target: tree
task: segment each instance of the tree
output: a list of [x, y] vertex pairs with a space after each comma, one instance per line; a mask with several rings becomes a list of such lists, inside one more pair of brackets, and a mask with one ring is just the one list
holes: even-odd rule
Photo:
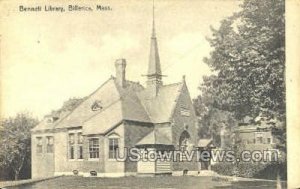
[[[17, 116], [1, 120], [0, 131], [0, 166], [1, 170], [0, 174], [4, 174], [1, 172], [5, 172], [7, 177], [11, 177], [10, 176], [11, 171], [15, 180], [19, 179], [20, 173], [24, 171], [25, 166], [31, 166], [31, 129], [38, 124], [38, 120], [33, 118], [27, 113], [20, 113], [16, 115]], [[82, 98], [71, 98], [64, 102], [63, 106], [59, 109], [55, 111], [52, 111], [52, 115], [59, 116], [62, 112], [66, 112], [74, 110], [86, 97]], [[26, 178], [30, 177], [27, 174]]]
[[81, 103], [85, 100], [86, 100], [87, 97], [82, 97], [84, 98], [69, 98], [68, 100], [64, 102], [62, 107], [57, 110], [53, 110], [51, 114], [54, 115], [61, 114], [63, 112], [68, 112], [73, 110]]
[[201, 138], [213, 138], [214, 143], [217, 147], [221, 145], [221, 130], [223, 127], [226, 131], [227, 138], [226, 139], [228, 140], [232, 133], [232, 128], [236, 126], [236, 121], [232, 113], [227, 111], [221, 110], [213, 106], [211, 98], [204, 98], [208, 96], [198, 96], [193, 102], [196, 111], [196, 115], [201, 119], [199, 119], [200, 127], [198, 132], [199, 132], [198, 136]]
[[212, 97], [213, 101], [211, 104], [216, 108], [232, 112], [237, 119], [241, 119], [247, 115], [254, 117], [258, 115], [263, 108], [267, 113], [269, 117], [275, 117], [282, 120], [285, 118], [285, 83], [284, 79], [285, 57], [285, 37], [284, 0], [271, 1], [251, 0], [244, 0], [241, 6], [241, 11], [228, 18], [222, 20], [219, 30], [212, 28], [212, 37], [208, 39], [213, 50], [210, 54], [210, 57], [204, 59], [204, 62], [208, 64], [214, 72], [214, 74], [204, 78], [204, 82], [201, 88], [203, 95]]
[[27, 113], [18, 113], [16, 117], [5, 119], [1, 121], [0, 140], [0, 167], [8, 169], [5, 171], [9, 172], [12, 171], [14, 175], [14, 179], [17, 180], [19, 177], [20, 172], [26, 163], [26, 162], [30, 161], [31, 147], [31, 135], [30, 131], [38, 122], [38, 120], [33, 118]]

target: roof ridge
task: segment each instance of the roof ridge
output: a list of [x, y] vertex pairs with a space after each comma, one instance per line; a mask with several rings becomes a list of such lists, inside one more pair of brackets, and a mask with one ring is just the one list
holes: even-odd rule
[[139, 81], [126, 80], [127, 82], [131, 82], [136, 84], [140, 84], [141, 85]]
[[84, 100], [80, 103], [71, 111], [67, 114], [55, 124], [54, 123], [53, 127], [56, 128], [56, 126], [64, 120], [70, 115], [82, 104], [86, 101], [94, 94], [100, 89], [107, 83], [111, 80], [115, 80], [116, 79], [112, 76], [104, 82], [94, 91], [89, 95], [87, 96], [85, 100]]
[[183, 84], [182, 80], [181, 82], [178, 82], [165, 85], [162, 85], [162, 89], [164, 87], [174, 86], [175, 85]]
[[176, 102], [172, 108], [172, 111], [170, 115], [169, 121], [171, 121], [171, 119], [173, 116], [174, 115], [178, 100], [182, 92], [184, 86], [184, 82], [179, 82], [183, 85], [180, 87], [180, 90], [178, 90], [178, 95], [177, 95], [175, 100]]
[[[137, 92], [135, 91], [133, 91], [133, 95], [135, 95], [137, 100], [139, 101], [139, 104], [130, 98], [128, 98], [131, 102], [137, 105], [140, 105], [142, 107], [149, 119], [150, 122], [151, 120], [150, 116], [149, 114], [145, 107], [143, 105], [139, 97], [138, 96]], [[124, 98], [122, 98], [124, 96], [121, 96], [120, 100], [121, 98], [121, 102], [125, 101], [124, 100]], [[121, 103], [122, 110], [123, 110], [124, 105]], [[127, 96], [129, 96], [129, 94], [128, 94], [123, 95], [126, 97]], [[124, 115], [124, 111], [123, 111], [122, 112], [123, 117]]]
[[[141, 100], [138, 98], [137, 91], [133, 90], [129, 90], [129, 92], [125, 93], [123, 92], [121, 87], [117, 84], [116, 80], [114, 78], [114, 84], [120, 97], [116, 100], [111, 103], [103, 109], [100, 111], [92, 115], [83, 121], [83, 123], [87, 122], [88, 121], [94, 117], [104, 112], [116, 103], [119, 102], [121, 102], [120, 107], [121, 105], [121, 111], [123, 119], [125, 116], [124, 109], [124, 105], [123, 103], [125, 98], [129, 100], [130, 100], [130, 102], [141, 106], [146, 114], [150, 122], [150, 120], [151, 120], [149, 116], [147, 111], [145, 109], [141, 103]], [[137, 100], [139, 101], [139, 103], [134, 101], [131, 97], [133, 95], [135, 95]], [[134, 81], [130, 81], [128, 82], [132, 82]], [[129, 98], [126, 98], [127, 97]]]
[[[136, 95], [141, 104], [143, 108], [147, 114], [151, 122], [152, 122], [152, 116], [148, 109], [146, 107], [142, 100], [140, 95], [141, 91], [140, 92], [136, 92]], [[144, 88], [143, 92], [145, 90]]]
[[[138, 92], [141, 92], [138, 90], [130, 90], [127, 92], [122, 91], [122, 88], [114, 81], [115, 85], [120, 96], [122, 115], [123, 119], [125, 117], [124, 104], [123, 105], [125, 97], [129, 97], [127, 99], [131, 100], [129, 101], [137, 105], [140, 105], [143, 109], [143, 110], [146, 114], [150, 122], [151, 120], [151, 118], [149, 113], [145, 107], [144, 107], [142, 102], [140, 98], [139, 97]], [[130, 82], [136, 84], [138, 84], [143, 89], [141, 90], [142, 92], [145, 88], [138, 82], [127, 80], [126, 81], [126, 82]], [[138, 102], [133, 101], [130, 95], [135, 95]], [[127, 88], [123, 89], [126, 90], [126, 89]]]

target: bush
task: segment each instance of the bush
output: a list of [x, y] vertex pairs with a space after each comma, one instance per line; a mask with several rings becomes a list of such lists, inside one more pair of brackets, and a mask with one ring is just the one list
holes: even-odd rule
[[287, 162], [285, 161], [286, 162], [271, 163], [267, 164], [267, 166], [262, 170], [258, 172], [254, 175], [255, 178], [270, 179], [275, 180], [277, 178], [277, 174], [279, 174], [281, 180], [287, 180]]
[[233, 176], [234, 174], [234, 165], [231, 163], [218, 163], [213, 165], [212, 164], [211, 169], [219, 174], [224, 175]]
[[212, 170], [218, 173], [218, 174], [232, 176], [236, 174], [236, 175], [240, 177], [253, 178], [267, 179], [271, 179], [275, 180], [277, 177], [278, 172], [279, 174], [281, 179], [286, 180], [286, 173], [287, 171], [286, 166], [286, 162], [279, 162], [262, 163], [244, 162], [240, 162], [237, 167], [233, 163], [229, 163], [221, 162], [223, 163], [218, 163], [214, 165], [212, 165]]

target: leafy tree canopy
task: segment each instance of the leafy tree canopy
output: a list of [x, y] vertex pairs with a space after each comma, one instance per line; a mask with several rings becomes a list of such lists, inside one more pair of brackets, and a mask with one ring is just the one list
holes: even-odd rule
[[57, 110], [53, 110], [51, 114], [51, 115], [56, 116], [54, 115], [58, 115], [63, 112], [68, 112], [74, 110], [80, 103], [84, 101], [87, 97], [82, 97], [84, 98], [70, 98], [66, 101], [64, 102], [62, 107]]
[[0, 130], [0, 165], [1, 169], [8, 172], [12, 171], [17, 180], [20, 172], [23, 167], [29, 160], [30, 163], [31, 145], [31, 135], [30, 131], [33, 127], [37, 125], [38, 121], [37, 119], [33, 118], [27, 113], [19, 113], [14, 117], [5, 119], [1, 121]]
[[212, 107], [231, 112], [233, 112], [236, 119], [240, 120], [247, 115], [254, 117], [258, 115], [263, 109], [265, 114], [269, 117], [274, 117], [281, 119], [285, 119], [285, 83], [284, 79], [285, 59], [285, 37], [284, 0], [271, 1], [251, 0], [244, 0], [241, 6], [241, 11], [228, 18], [223, 20], [219, 29], [211, 28], [213, 33], [212, 37], [208, 39], [213, 50], [208, 57], [204, 59], [204, 62], [209, 65], [215, 74], [204, 78], [204, 83], [200, 87], [202, 91], [202, 98], [209, 99]]

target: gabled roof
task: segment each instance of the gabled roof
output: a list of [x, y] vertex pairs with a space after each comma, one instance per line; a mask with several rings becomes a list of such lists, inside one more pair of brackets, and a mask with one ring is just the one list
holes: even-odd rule
[[178, 83], [167, 85], [160, 86], [157, 96], [154, 97], [150, 96], [147, 90], [141, 91], [138, 95], [150, 118], [152, 123], [160, 123], [169, 122], [176, 105], [176, 101], [181, 92], [181, 91], [183, 84], [182, 82]]
[[122, 107], [121, 100], [118, 100], [114, 102], [109, 106], [108, 107], [97, 114], [93, 116], [83, 123], [83, 134], [85, 135], [96, 134], [100, 134], [105, 133], [114, 126], [116, 126], [121, 122], [123, 118], [122, 113]]
[[127, 81], [125, 89], [117, 85], [117, 87], [121, 97], [122, 107], [122, 111], [123, 119], [125, 120], [129, 120], [143, 122], [151, 122], [150, 118], [149, 118], [148, 114], [137, 95], [140, 91], [141, 91], [145, 89], [138, 83]]
[[59, 121], [55, 126], [55, 128], [62, 128], [75, 127], [82, 126], [84, 121], [96, 114], [100, 112], [98, 111], [94, 111], [92, 110], [92, 106], [95, 102], [100, 100], [103, 103], [101, 104], [103, 108], [107, 107], [112, 103], [121, 98], [117, 90], [114, 79], [112, 76], [110, 79], [109, 79], [95, 91], [90, 95], [80, 104], [71, 112]]
[[[112, 127], [124, 120], [128, 120], [149, 123], [160, 123], [169, 122], [176, 105], [176, 101], [182, 89], [183, 83], [176, 83], [174, 84], [161, 86], [156, 97], [149, 96], [148, 90], [143, 88], [143, 86], [138, 83], [130, 81], [126, 81], [126, 84], [124, 88], [119, 86], [118, 85], [114, 77], [110, 77], [106, 82], [90, 95], [72, 111], [52, 124], [49, 124], [43, 121], [33, 130], [41, 130], [57, 128], [69, 128], [81, 126], [83, 127], [83, 134], [104, 134]], [[96, 110], [92, 108], [95, 103], [101, 101], [101, 109]]]
[[[90, 95], [80, 104], [72, 111], [63, 117], [54, 124], [52, 124], [51, 128], [68, 128], [82, 126], [84, 127], [83, 130], [86, 134], [98, 133], [100, 134], [104, 132], [115, 124], [123, 120], [129, 120], [143, 122], [151, 122], [151, 121], [145, 109], [141, 103], [136, 93], [145, 89], [138, 83], [130, 81], [126, 81], [126, 88], [119, 87], [113, 76], [108, 80], [95, 91]], [[93, 106], [97, 102], [101, 102], [101, 109], [93, 110]], [[41, 122], [41, 126], [36, 127], [35, 130], [43, 130], [44, 127], [49, 126], [45, 123]]]
[[43, 119], [40, 123], [30, 130], [32, 131], [47, 130], [51, 130], [53, 129], [55, 124], [54, 123], [50, 123], [49, 124], [48, 119]]
[[83, 134], [87, 135], [90, 134], [104, 134], [109, 131], [112, 127], [116, 126], [123, 120], [129, 120], [143, 122], [150, 122], [150, 118], [144, 108], [141, 104], [136, 94], [136, 90], [137, 91], [143, 90], [143, 87], [137, 83], [126, 81], [126, 86], [124, 89], [116, 84], [116, 87], [120, 96], [120, 98], [99, 112], [88, 119], [83, 123]]

